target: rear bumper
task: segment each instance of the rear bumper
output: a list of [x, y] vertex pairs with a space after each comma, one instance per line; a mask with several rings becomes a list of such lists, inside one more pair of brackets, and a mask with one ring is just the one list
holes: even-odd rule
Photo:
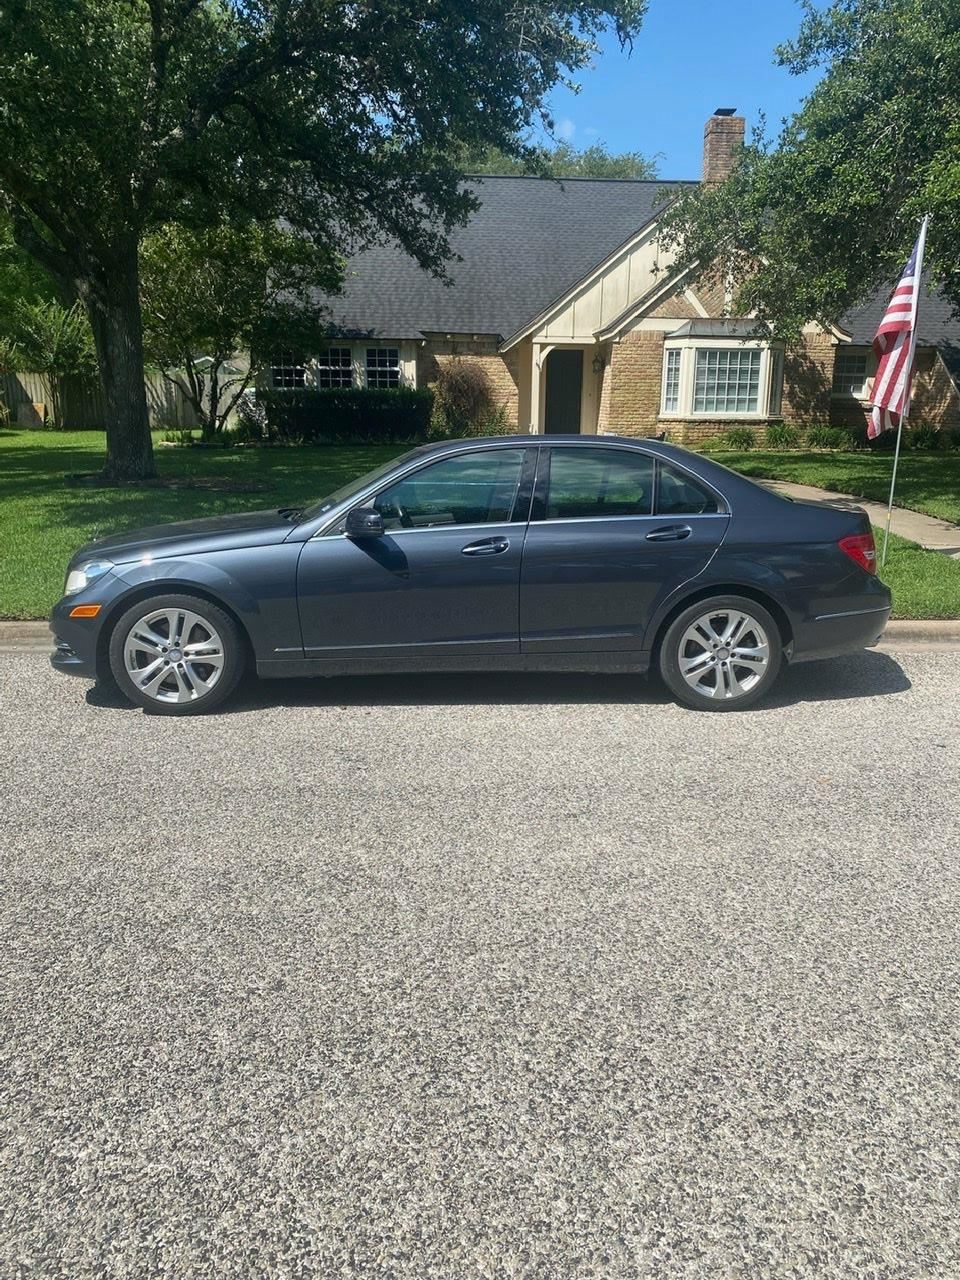
[[866, 607], [825, 614], [806, 621], [796, 628], [791, 662], [800, 662], [837, 656], [876, 645], [882, 636], [890, 615], [891, 607], [889, 599], [885, 605], [872, 604]]

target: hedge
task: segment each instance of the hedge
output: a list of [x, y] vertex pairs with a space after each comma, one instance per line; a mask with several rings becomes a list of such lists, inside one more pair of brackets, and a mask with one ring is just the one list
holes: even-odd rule
[[429, 434], [433, 401], [432, 392], [426, 389], [401, 388], [393, 389], [350, 388], [321, 390], [311, 388], [286, 391], [260, 391], [256, 401], [264, 407], [270, 437], [285, 443], [396, 443], [425, 440]]

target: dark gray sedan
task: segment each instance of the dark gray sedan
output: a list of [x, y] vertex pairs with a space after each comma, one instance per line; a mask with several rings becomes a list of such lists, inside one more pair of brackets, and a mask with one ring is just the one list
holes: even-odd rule
[[873, 536], [865, 513], [788, 501], [707, 459], [666, 443], [605, 437], [510, 437], [444, 443], [415, 449], [305, 509], [272, 510], [164, 525], [105, 538], [79, 550], [69, 564], [64, 596], [52, 612], [56, 669], [116, 684], [134, 702], [155, 713], [192, 714], [212, 709], [227, 697], [250, 665], [263, 677], [423, 671], [519, 670], [659, 672], [677, 699], [695, 708], [722, 711], [748, 706], [772, 687], [782, 663], [827, 657], [877, 643], [890, 613], [890, 591], [877, 579]]

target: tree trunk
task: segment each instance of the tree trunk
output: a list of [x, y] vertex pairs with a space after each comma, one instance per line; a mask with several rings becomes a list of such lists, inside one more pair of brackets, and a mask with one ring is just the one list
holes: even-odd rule
[[93, 331], [106, 412], [106, 477], [114, 482], [148, 479], [155, 475], [145, 386], [137, 252], [136, 246], [114, 258], [104, 278], [94, 282], [78, 281], [78, 289], [84, 301]]

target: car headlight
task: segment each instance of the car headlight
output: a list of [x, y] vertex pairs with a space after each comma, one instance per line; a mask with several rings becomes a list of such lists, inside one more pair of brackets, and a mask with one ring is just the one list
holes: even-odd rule
[[65, 585], [64, 594], [69, 595], [82, 591], [113, 568], [112, 562], [101, 560], [87, 562], [72, 570], [68, 574]]

